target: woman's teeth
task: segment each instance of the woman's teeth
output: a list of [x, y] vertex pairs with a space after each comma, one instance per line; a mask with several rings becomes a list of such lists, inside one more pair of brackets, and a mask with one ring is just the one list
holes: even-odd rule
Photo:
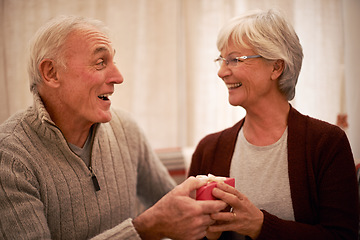
[[100, 95], [97, 97], [103, 100], [109, 100], [109, 97], [112, 95], [110, 94], [102, 94], [104, 95]]
[[242, 83], [233, 83], [231, 84], [226, 84], [227, 87], [230, 91], [230, 89], [234, 89], [239, 87], [242, 86]]

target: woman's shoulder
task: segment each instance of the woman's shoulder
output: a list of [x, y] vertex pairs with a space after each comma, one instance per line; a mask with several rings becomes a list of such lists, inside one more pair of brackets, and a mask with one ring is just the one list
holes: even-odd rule
[[243, 125], [244, 119], [241, 120], [230, 127], [217, 132], [211, 133], [207, 135], [199, 142], [199, 146], [204, 145], [212, 146], [213, 145], [217, 145], [219, 141], [222, 144], [228, 144], [228, 143], [236, 141], [238, 133], [239, 133], [240, 129]]
[[349, 143], [345, 132], [339, 127], [326, 121], [322, 120], [306, 115], [304, 115], [295, 110], [289, 115], [288, 129], [289, 133], [289, 142], [293, 142], [297, 144], [303, 143], [312, 148], [318, 149], [322, 149], [337, 148], [337, 146], [347, 146]]
[[305, 115], [296, 110], [297, 109], [292, 108], [289, 115], [289, 126], [291, 126], [294, 128], [298, 128], [299, 131], [301, 127], [306, 129], [302, 129], [307, 132], [311, 132], [312, 134], [313, 135], [318, 134], [322, 135], [323, 134], [335, 134], [340, 135], [344, 134], [344, 131], [339, 127], [334, 124], [328, 122], [308, 115]]

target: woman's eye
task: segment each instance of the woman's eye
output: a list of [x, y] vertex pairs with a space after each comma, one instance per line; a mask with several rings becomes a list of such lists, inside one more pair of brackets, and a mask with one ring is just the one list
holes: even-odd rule
[[233, 58], [229, 61], [232, 63], [236, 63], [235, 64], [239, 62], [241, 62], [241, 60], [237, 58]]

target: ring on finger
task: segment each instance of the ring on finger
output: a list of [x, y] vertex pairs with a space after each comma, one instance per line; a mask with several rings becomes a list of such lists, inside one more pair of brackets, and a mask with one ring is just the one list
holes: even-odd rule
[[236, 212], [235, 214], [234, 209], [235, 208], [231, 207], [230, 211], [233, 215], [233, 217], [236, 217]]

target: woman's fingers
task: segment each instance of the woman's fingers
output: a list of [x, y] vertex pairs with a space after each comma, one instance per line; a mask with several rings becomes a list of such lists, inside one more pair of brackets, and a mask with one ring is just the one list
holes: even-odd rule
[[218, 224], [213, 225], [209, 227], [208, 231], [214, 232], [223, 231], [235, 231], [243, 235], [256, 236], [258, 235], [261, 229], [263, 222], [263, 213], [243, 194], [233, 187], [223, 183], [218, 183], [216, 188], [214, 188], [212, 194], [217, 198], [225, 202], [231, 206], [231, 210], [227, 212], [222, 212], [211, 214], [212, 218], [217, 221]]
[[231, 207], [236, 208], [241, 207], [241, 200], [242, 202], [245, 198], [246, 200], [246, 196], [241, 193], [233, 187], [227, 184], [223, 183], [218, 183], [216, 188], [214, 188], [212, 192], [213, 196], [217, 198], [222, 200], [231, 206]]

